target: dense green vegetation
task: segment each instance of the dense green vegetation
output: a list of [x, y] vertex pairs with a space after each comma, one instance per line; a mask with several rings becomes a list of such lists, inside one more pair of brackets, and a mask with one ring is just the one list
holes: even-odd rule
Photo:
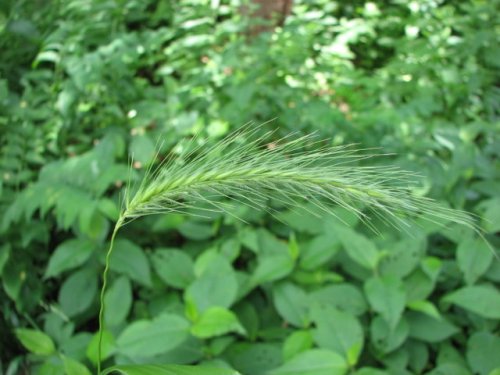
[[[473, 213], [492, 247], [498, 251], [500, 226], [500, 59], [498, 2], [475, 0], [366, 1], [296, 0], [282, 28], [252, 36], [247, 31], [255, 19], [241, 14], [238, 0], [79, 0], [51, 1], [7, 0], [0, 3], [0, 318], [0, 374], [84, 375], [96, 372], [99, 293], [107, 249], [127, 182], [139, 182], [149, 167], [168, 157], [182, 163], [193, 134], [206, 148], [251, 120], [275, 131], [275, 140], [294, 131], [298, 136], [315, 132], [327, 147], [353, 143], [389, 156], [354, 161], [361, 166], [393, 165], [422, 175], [412, 193]], [[104, 343], [105, 368], [117, 364], [203, 364], [234, 369], [245, 375], [395, 374], [498, 375], [500, 370], [500, 261], [472, 229], [445, 221], [433, 223], [414, 215], [405, 231], [387, 225], [377, 216], [367, 226], [349, 209], [334, 206], [334, 215], [313, 215], [313, 205], [304, 200], [305, 210], [290, 209], [271, 199], [265, 204], [277, 211], [252, 209], [238, 202], [229, 211], [200, 216], [171, 213], [140, 218], [122, 227], [115, 241], [106, 300]], [[272, 141], [262, 147], [276, 147]]]

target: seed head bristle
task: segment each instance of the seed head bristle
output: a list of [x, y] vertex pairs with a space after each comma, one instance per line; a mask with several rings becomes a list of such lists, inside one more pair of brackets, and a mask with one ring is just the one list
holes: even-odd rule
[[338, 205], [353, 212], [363, 221], [368, 222], [370, 216], [366, 209], [391, 225], [402, 228], [407, 224], [407, 219], [416, 216], [422, 216], [431, 221], [442, 222], [456, 222], [476, 230], [473, 217], [465, 212], [446, 208], [427, 198], [414, 196], [415, 174], [394, 167], [376, 166], [360, 166], [359, 161], [380, 156], [348, 145], [330, 147], [312, 135], [296, 137], [292, 135], [275, 140], [275, 132], [271, 131], [256, 137], [263, 127], [246, 128], [242, 131], [236, 132], [209, 147], [192, 143], [188, 152], [176, 159], [171, 158], [162, 163], [154, 170], [149, 171], [133, 197], [128, 197], [122, 217], [128, 221], [144, 215], [168, 212], [184, 212], [192, 208], [227, 211], [227, 201], [232, 200], [255, 208], [273, 211], [269, 204], [270, 199], [281, 204], [294, 207], [308, 201], [324, 212], [332, 213], [332, 207]]

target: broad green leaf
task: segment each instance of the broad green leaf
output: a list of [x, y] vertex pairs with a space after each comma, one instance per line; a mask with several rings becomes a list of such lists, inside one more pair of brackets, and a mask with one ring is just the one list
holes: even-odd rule
[[208, 224], [191, 220], [186, 220], [180, 224], [177, 228], [182, 235], [187, 238], [191, 240], [196, 241], [206, 240], [210, 238], [214, 235], [216, 231], [216, 227], [212, 224]]
[[72, 274], [63, 284], [59, 292], [59, 303], [62, 309], [69, 317], [73, 317], [87, 310], [92, 304], [97, 294], [97, 276], [92, 271], [85, 269]]
[[[115, 339], [112, 333], [104, 329], [102, 337], [102, 343], [101, 352], [102, 360], [105, 360], [111, 356], [115, 352], [116, 346]], [[97, 364], [98, 358], [98, 353], [99, 333], [94, 334], [86, 350], [86, 356], [93, 364]]]
[[108, 218], [113, 221], [115, 221], [119, 218], [120, 211], [117, 205], [113, 200], [106, 198], [101, 198], [98, 202], [97, 206], [100, 212]]
[[492, 233], [496, 232], [500, 230], [500, 196], [495, 198], [491, 199], [481, 202], [481, 206], [485, 208], [484, 213], [482, 216], [483, 220], [482, 226], [487, 232]]
[[300, 266], [305, 270], [314, 270], [326, 263], [337, 254], [340, 249], [340, 242], [331, 234], [325, 234], [316, 237], [302, 246], [300, 260]]
[[389, 372], [393, 374], [404, 375], [414, 375], [406, 369], [408, 365], [409, 361], [409, 357], [408, 350], [403, 346], [394, 351], [380, 358], [380, 360], [384, 366], [388, 369]]
[[[86, 351], [93, 337], [92, 333], [86, 332], [78, 332], [74, 334], [71, 330], [72, 336], [60, 342], [59, 346], [64, 349], [64, 353], [67, 357], [75, 359], [81, 362], [85, 357]], [[56, 336], [56, 340], [59, 340], [61, 336], [66, 335], [61, 333]], [[66, 325], [66, 327], [73, 329], [70, 325]], [[71, 331], [67, 328], [68, 333]], [[49, 328], [46, 325], [45, 329]]]
[[418, 237], [405, 239], [396, 243], [387, 245], [387, 255], [381, 258], [378, 267], [380, 274], [384, 276], [387, 275], [391, 275], [400, 278], [405, 277], [415, 269], [419, 263], [425, 246], [425, 238], [420, 236]]
[[432, 303], [428, 301], [416, 300], [418, 301], [412, 301], [407, 304], [408, 308], [412, 310], [421, 312], [430, 316], [436, 319], [441, 319], [441, 314], [440, 314], [438, 309]]
[[3, 288], [8, 297], [15, 301], [19, 304], [21, 291], [25, 285], [26, 279], [26, 266], [15, 260], [11, 256], [11, 258], [7, 260], [6, 264], [2, 273], [2, 282]]
[[389, 372], [388, 372], [378, 369], [368, 367], [364, 367], [354, 373], [354, 375], [389, 375]]
[[52, 356], [53, 357], [48, 357], [37, 369], [36, 375], [66, 375], [64, 369], [64, 365], [61, 360], [57, 359]]
[[122, 239], [118, 239], [115, 243], [113, 252], [110, 261], [110, 268], [114, 271], [125, 275], [143, 285], [148, 287], [151, 286], [150, 266], [147, 258], [142, 249], [129, 240]]
[[342, 375], [347, 373], [348, 367], [344, 359], [338, 354], [332, 351], [321, 349], [311, 349], [311, 350], [301, 353], [280, 367], [269, 372], [269, 375]]
[[351, 314], [337, 310], [336, 308], [326, 305], [317, 305], [312, 308], [311, 315], [316, 327], [313, 331], [314, 340], [320, 348], [330, 349], [342, 355], [350, 366], [354, 366], [358, 360], [363, 348], [364, 338], [363, 330], [357, 318]]
[[79, 362], [71, 358], [64, 356], [63, 357], [63, 361], [65, 373], [67, 375], [91, 375], [91, 373], [86, 366]]
[[380, 255], [374, 243], [364, 236], [347, 227], [341, 226], [336, 226], [334, 230], [349, 257], [363, 267], [370, 269], [375, 269], [379, 260]]
[[287, 282], [277, 284], [273, 289], [273, 296], [274, 304], [280, 316], [288, 322], [298, 327], [304, 327], [309, 324], [308, 309], [308, 303], [307, 294], [302, 289], [291, 283]]
[[237, 305], [234, 310], [237, 315], [238, 319], [244, 327], [248, 337], [252, 342], [256, 339], [259, 329], [260, 322], [259, 317], [257, 310], [253, 304], [247, 301], [243, 301]]
[[142, 320], [136, 321], [127, 326], [117, 339], [117, 351], [130, 357], [151, 357], [168, 351], [176, 347], [184, 341], [189, 336], [189, 323], [183, 318], [177, 315], [171, 314], [163, 314], [152, 320]]
[[34, 354], [43, 355], [49, 355], [55, 353], [55, 347], [54, 343], [50, 337], [41, 331], [29, 329], [16, 329], [15, 334], [24, 347]]
[[313, 234], [320, 234], [323, 230], [322, 226], [323, 222], [323, 218], [318, 215], [313, 214], [318, 210], [313, 204], [309, 205], [305, 204], [305, 212], [300, 212], [296, 210], [288, 210], [281, 213], [276, 216], [289, 226], [295, 230], [299, 232], [303, 232]]
[[438, 258], [429, 256], [424, 258], [421, 263], [421, 267], [424, 273], [435, 283], [437, 279], [441, 272], [443, 261]]
[[231, 332], [237, 332], [241, 334], [246, 332], [240, 323], [237, 317], [233, 312], [221, 307], [210, 307], [205, 311], [193, 325], [191, 328], [191, 333], [195, 336], [204, 339], [225, 334]]
[[234, 344], [226, 351], [226, 355], [232, 366], [243, 374], [268, 374], [266, 373], [282, 364], [282, 350], [281, 345], [268, 342], [252, 343], [243, 342]]
[[426, 373], [426, 375], [472, 375], [472, 374], [468, 369], [463, 367], [461, 364], [453, 363], [449, 362], [451, 363], [448, 363], [442, 364], [438, 366], [431, 371]]
[[229, 308], [235, 300], [238, 290], [238, 281], [235, 273], [232, 267], [228, 261], [220, 255], [215, 255], [204, 268], [202, 273], [186, 290], [186, 298], [192, 301], [199, 312], [203, 312], [210, 307], [215, 306]]
[[407, 292], [407, 301], [424, 300], [430, 296], [435, 286], [435, 281], [430, 277], [421, 269], [416, 269], [404, 280], [405, 288]]
[[400, 320], [395, 328], [391, 329], [385, 320], [379, 316], [376, 316], [372, 321], [370, 327], [371, 341], [374, 347], [379, 353], [386, 354], [395, 350], [403, 344], [407, 338], [409, 333], [409, 326], [405, 318]]
[[494, 370], [500, 368], [500, 339], [497, 335], [487, 332], [475, 332], [469, 339], [467, 343], [467, 351], [466, 355], [469, 366], [476, 373], [483, 375], [487, 375]]
[[410, 326], [410, 337], [427, 342], [441, 342], [459, 331], [458, 328], [443, 318], [439, 320], [422, 313], [416, 312], [407, 312], [405, 315]]
[[104, 240], [108, 234], [110, 225], [108, 220], [104, 216], [98, 209], [97, 204], [91, 205], [82, 209], [79, 215], [79, 228], [81, 232], [88, 238], [95, 242], [99, 242]]
[[460, 364], [462, 368], [467, 368], [468, 366], [464, 353], [463, 348], [457, 349], [454, 344], [449, 339], [440, 344], [439, 350], [437, 354], [436, 363], [437, 365], [441, 365], [447, 363], [453, 363]]
[[467, 286], [449, 294], [443, 298], [443, 301], [455, 304], [462, 308], [475, 313], [485, 318], [494, 319], [500, 319], [500, 293], [496, 287], [485, 284], [483, 285], [471, 286]]
[[104, 314], [105, 323], [110, 326], [114, 326], [118, 325], [124, 321], [128, 315], [129, 312], [132, 305], [132, 288], [129, 279], [123, 276], [114, 281], [111, 287], [106, 291], [105, 298], [105, 316]]
[[141, 134], [142, 135], [137, 135], [133, 137], [130, 146], [130, 153], [134, 161], [137, 161], [143, 164], [146, 164], [150, 162], [155, 152], [155, 145], [147, 135]]
[[404, 310], [406, 299], [405, 289], [400, 280], [392, 277], [385, 277], [381, 278], [370, 278], [365, 284], [365, 294], [372, 308], [382, 316], [386, 321], [391, 329], [394, 329], [397, 325], [401, 317]]
[[222, 255], [231, 262], [232, 262], [237, 259], [240, 254], [241, 250], [241, 246], [240, 241], [236, 238], [228, 238], [228, 239], [221, 243], [219, 247], [219, 251], [221, 255]]
[[225, 368], [221, 368], [198, 366], [170, 365], [149, 365], [122, 365], [114, 366], [103, 371], [101, 375], [111, 375], [115, 374], [128, 375], [240, 375], [237, 371]]
[[459, 268], [463, 272], [465, 280], [467, 284], [474, 284], [480, 276], [484, 274], [489, 267], [493, 258], [493, 253], [482, 238], [477, 238], [475, 239], [470, 237], [460, 243], [457, 250], [457, 260]]
[[285, 241], [280, 239], [275, 235], [269, 231], [262, 228], [259, 228], [255, 233], [257, 236], [258, 250], [258, 254], [261, 256], [277, 255], [281, 254], [288, 253], [288, 243]]
[[283, 357], [286, 362], [298, 354], [308, 350], [312, 348], [313, 344], [313, 338], [311, 332], [306, 330], [297, 330], [287, 337], [283, 345]]
[[168, 285], [173, 287], [182, 289], [187, 287], [194, 279], [194, 268], [193, 263], [189, 255], [179, 250], [173, 249], [157, 249], [153, 255], [152, 258], [153, 267], [161, 279]]
[[409, 366], [411, 370], [418, 374], [422, 373], [425, 368], [427, 367], [429, 359], [429, 349], [426, 344], [416, 340], [408, 340], [406, 344], [409, 354], [410, 358], [409, 359]]
[[309, 298], [311, 302], [311, 305], [315, 303], [328, 304], [333, 306], [338, 309], [352, 314], [356, 316], [359, 316], [365, 313], [368, 308], [367, 303], [361, 291], [355, 285], [345, 283], [343, 284], [330, 285], [309, 293]]
[[294, 267], [294, 261], [287, 252], [279, 254], [265, 255], [258, 257], [258, 265], [251, 277], [251, 279], [254, 285], [258, 285], [269, 282], [281, 279], [291, 273]]
[[45, 273], [45, 277], [52, 277], [57, 276], [62, 272], [82, 265], [91, 255], [96, 246], [90, 241], [82, 239], [73, 239], [64, 242], [58, 246], [51, 256]]

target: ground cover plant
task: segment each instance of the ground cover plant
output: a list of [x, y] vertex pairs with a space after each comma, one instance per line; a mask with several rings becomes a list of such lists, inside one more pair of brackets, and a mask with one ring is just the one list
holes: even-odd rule
[[[249, 120], [261, 123], [274, 117], [272, 139], [259, 145], [261, 151], [280, 147], [279, 139], [294, 131], [297, 137], [314, 132], [329, 144], [306, 144], [303, 149], [313, 153], [315, 146], [336, 147], [351, 143], [391, 155], [380, 158], [353, 158], [351, 172], [381, 168], [381, 163], [417, 173], [419, 185], [403, 186], [414, 197], [431, 197], [444, 207], [475, 213], [489, 243], [498, 252], [500, 199], [499, 160], [498, 18], [494, 2], [472, 1], [370, 2], [296, 1], [282, 27], [250, 37], [246, 31], [253, 20], [238, 11], [239, 1], [70, 1], [59, 2], [7, 1], [0, 4], [0, 185], [1, 371], [7, 374], [90, 374], [97, 368], [99, 289], [113, 227], [120, 216], [120, 196], [129, 181], [139, 187], [146, 171], [153, 171], [161, 160], [175, 160], [177, 169]], [[103, 367], [149, 363], [214, 366], [247, 374], [322, 374], [310, 364], [325, 363], [324, 373], [383, 374], [494, 374], [498, 367], [500, 292], [500, 264], [473, 229], [442, 220], [438, 223], [417, 219], [405, 231], [384, 224], [385, 214], [364, 225], [354, 209], [365, 215], [365, 205], [331, 206], [335, 215], [319, 215], [313, 199], [300, 212], [287, 206], [287, 194], [265, 201], [260, 193], [253, 196], [262, 211], [237, 202], [225, 210], [153, 215], [129, 222], [115, 239], [104, 300]], [[195, 134], [200, 149], [191, 153]], [[197, 199], [208, 210], [206, 194]]]

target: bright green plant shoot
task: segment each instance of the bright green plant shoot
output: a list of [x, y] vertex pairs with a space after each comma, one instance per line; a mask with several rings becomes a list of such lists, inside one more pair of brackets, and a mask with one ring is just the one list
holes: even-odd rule
[[[412, 186], [415, 175], [393, 167], [373, 167], [356, 165], [358, 161], [374, 156], [364, 154], [348, 146], [326, 147], [309, 136], [271, 140], [272, 131], [258, 138], [255, 134], [263, 129], [258, 127], [254, 130], [246, 129], [236, 133], [210, 147], [197, 145], [177, 159], [170, 159], [161, 163], [155, 170], [149, 169], [134, 195], [127, 189], [124, 207], [115, 225], [106, 259], [100, 298], [98, 360], [98, 373], [101, 374], [101, 349], [104, 326], [104, 298], [114, 240], [120, 228], [129, 221], [150, 214], [174, 212], [186, 212], [190, 214], [199, 214], [206, 210], [229, 210], [228, 200], [240, 202], [252, 207], [271, 210], [268, 200], [272, 200], [280, 205], [295, 206], [307, 201], [326, 213], [333, 213], [330, 207], [338, 205], [353, 212], [369, 225], [370, 211], [388, 224], [404, 229], [407, 223], [405, 219], [421, 215], [431, 221], [460, 223], [477, 231], [472, 217], [467, 213], [442, 207], [430, 199], [413, 195]], [[130, 373], [118, 367], [112, 368], [123, 373]], [[191, 147], [197, 142], [196, 138], [191, 143]]]

